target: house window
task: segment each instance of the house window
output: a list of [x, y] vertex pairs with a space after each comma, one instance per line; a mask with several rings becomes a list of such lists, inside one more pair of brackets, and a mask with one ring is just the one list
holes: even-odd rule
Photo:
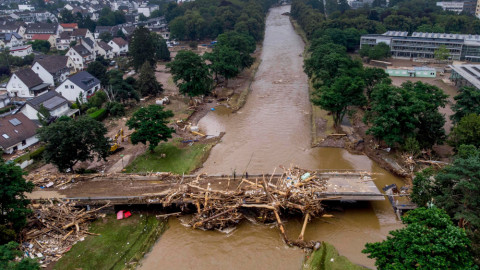
[[22, 140], [22, 146], [25, 146], [26, 144], [26, 140]]
[[12, 151], [17, 151], [18, 149], [17, 145], [16, 147], [15, 145], [12, 149], [14, 150]]
[[37, 65], [37, 70], [39, 70], [39, 67]]
[[68, 89], [68, 85], [65, 85], [65, 88]]
[[74, 89], [74, 86], [72, 85], [69, 87], [72, 89]]

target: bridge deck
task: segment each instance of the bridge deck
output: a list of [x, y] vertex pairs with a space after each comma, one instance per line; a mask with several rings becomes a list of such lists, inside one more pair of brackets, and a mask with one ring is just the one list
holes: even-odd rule
[[[230, 191], [248, 186], [247, 182], [238, 177], [234, 180], [232, 176], [218, 175], [214, 176], [198, 175], [179, 176], [162, 173], [159, 174], [147, 175], [120, 174], [85, 176], [76, 177], [73, 183], [57, 188], [48, 188], [35, 191], [27, 196], [32, 200], [45, 199], [64, 199], [75, 200], [80, 203], [99, 204], [109, 200], [114, 204], [130, 203], [135, 204], [155, 203], [165, 196], [172, 190], [183, 184], [191, 183], [201, 188], [224, 191]], [[328, 200], [354, 200], [361, 201], [384, 200], [384, 195], [379, 191], [370, 175], [365, 172], [326, 172], [316, 174], [326, 180], [325, 189], [320, 195]], [[247, 180], [254, 183], [257, 178], [260, 182], [264, 177], [274, 186], [283, 175], [250, 175]]]

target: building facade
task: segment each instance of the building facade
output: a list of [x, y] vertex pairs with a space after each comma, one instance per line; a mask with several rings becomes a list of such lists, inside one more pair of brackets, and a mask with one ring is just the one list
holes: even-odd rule
[[360, 43], [360, 47], [367, 46], [374, 46], [380, 43], [385, 43], [390, 46], [391, 54], [393, 58], [434, 58], [435, 51], [443, 45], [449, 50], [449, 60], [464, 60], [476, 62], [480, 62], [480, 35], [449, 34], [437, 33], [432, 33], [414, 32], [410, 37], [407, 32], [393, 31], [389, 31], [381, 35], [377, 34], [362, 35]]

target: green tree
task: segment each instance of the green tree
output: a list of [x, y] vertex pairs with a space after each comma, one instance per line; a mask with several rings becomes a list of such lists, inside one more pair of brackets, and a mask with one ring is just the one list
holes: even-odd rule
[[208, 94], [212, 88], [213, 82], [208, 67], [205, 63], [202, 58], [193, 52], [181, 50], [177, 54], [174, 60], [166, 65], [170, 70], [175, 84], [179, 87], [180, 93], [191, 97]]
[[38, 119], [42, 126], [48, 125], [48, 122], [51, 116], [51, 115], [48, 109], [42, 104], [40, 104], [37, 114]]
[[480, 144], [480, 116], [472, 113], [465, 116], [455, 125], [451, 133], [448, 140], [448, 144], [454, 147], [457, 147], [463, 144], [468, 145], [473, 145], [479, 148]]
[[2, 160], [0, 160], [0, 225], [3, 225], [2, 238], [7, 238], [9, 237], [4, 237], [5, 229], [10, 228], [18, 232], [26, 225], [26, 216], [32, 212], [27, 207], [30, 202], [25, 195], [26, 192], [32, 192], [34, 187], [33, 183], [25, 181], [22, 169], [13, 163], [6, 163]]
[[111, 33], [106, 31], [107, 32], [103, 32], [97, 37], [101, 40], [107, 43], [111, 41], [113, 38], [112, 34]]
[[104, 86], [108, 84], [107, 68], [103, 65], [101, 61], [95, 61], [91, 63], [90, 63], [87, 68], [87, 72], [94, 76], [96, 78], [100, 80], [102, 85]]
[[61, 117], [54, 123], [48, 126], [42, 127], [37, 132], [39, 139], [45, 143], [44, 159], [48, 163], [53, 163], [59, 170], [63, 172], [69, 169], [74, 172], [73, 167], [80, 161], [93, 161], [96, 156], [98, 160], [104, 159], [105, 161], [110, 147], [106, 136], [107, 130], [103, 124], [87, 116], [83, 116], [74, 120], [68, 117]]
[[385, 43], [381, 42], [373, 47], [370, 52], [368, 56], [370, 59], [375, 60], [379, 60], [384, 59], [390, 57], [390, 46]]
[[388, 74], [386, 73], [384, 69], [378, 68], [370, 68], [368, 67], [364, 69], [363, 74], [365, 85], [365, 89], [366, 89], [365, 93], [369, 101], [371, 98], [371, 94], [375, 85], [379, 84], [380, 83], [385, 83], [389, 84], [390, 83]]
[[449, 59], [450, 55], [450, 53], [446, 46], [447, 45], [440, 45], [439, 48], [434, 51], [434, 58], [438, 60], [445, 60]]
[[225, 86], [228, 87], [228, 79], [236, 77], [240, 73], [242, 64], [241, 61], [241, 57], [240, 53], [232, 48], [227, 46], [222, 46], [220, 45], [215, 47], [211, 53], [205, 53], [203, 57], [211, 62], [209, 66], [214, 73], [217, 79], [217, 74], [225, 78]]
[[435, 207], [430, 208], [420, 208], [409, 211], [402, 221], [406, 227], [391, 232], [387, 239], [381, 242], [373, 243], [367, 243], [365, 248], [362, 252], [368, 254], [369, 258], [376, 259], [375, 265], [380, 269], [477, 269], [474, 264], [473, 257], [471, 253], [470, 242], [466, 235], [465, 231], [455, 226], [448, 215], [442, 210]]
[[163, 61], [170, 61], [171, 59], [169, 50], [165, 40], [159, 35], [153, 32], [151, 32], [152, 39], [154, 43], [155, 51], [155, 58], [158, 62], [158, 60]]
[[139, 73], [140, 73], [138, 80], [136, 81], [137, 89], [143, 97], [144, 96], [148, 96], [150, 95], [155, 96], [159, 94], [163, 91], [162, 86], [162, 84], [158, 82], [155, 76], [154, 70], [153, 69], [148, 62], [145, 62], [140, 69]]
[[240, 61], [241, 63], [240, 68], [242, 69], [250, 67], [253, 63], [255, 59], [250, 55], [255, 51], [256, 47], [255, 40], [251, 36], [241, 33], [230, 31], [222, 34], [217, 37], [217, 46], [226, 46], [231, 48], [236, 51], [240, 54]]
[[116, 70], [111, 70], [107, 73], [108, 79], [109, 77], [108, 84], [106, 91], [107, 95], [110, 101], [116, 101], [124, 103], [132, 99], [138, 101], [140, 100], [139, 93], [135, 90], [134, 86], [135, 82], [129, 82], [130, 77], [124, 80], [122, 71]]
[[139, 16], [139, 21], [146, 21], [149, 19], [142, 13], [140, 13]]
[[34, 51], [41, 52], [45, 54], [49, 52], [51, 45], [48, 41], [42, 40], [36, 40], [32, 42], [29, 42], [32, 44], [32, 48]]
[[132, 64], [135, 70], [137, 70], [147, 61], [152, 65], [150, 66], [155, 66], [156, 62], [155, 55], [155, 48], [153, 38], [152, 40], [150, 32], [146, 27], [140, 26], [142, 27], [137, 28], [133, 33], [132, 39], [129, 45], [129, 53], [132, 58]]
[[70, 11], [66, 9], [62, 9], [62, 11], [60, 13], [60, 21], [63, 23], [73, 23], [74, 21], [74, 17], [71, 11]]
[[435, 144], [443, 141], [445, 134], [443, 128], [445, 120], [443, 116], [438, 111], [439, 107], [445, 106], [447, 96], [438, 87], [420, 82], [413, 83], [407, 82], [398, 87], [387, 84], [379, 84], [375, 86], [371, 96], [371, 110], [366, 113], [365, 121], [372, 124], [367, 133], [372, 134], [377, 138], [381, 139], [391, 146], [398, 144], [402, 145], [407, 137], [413, 137], [417, 139], [422, 148], [428, 148]]
[[0, 245], [0, 269], [17, 270], [39, 270], [40, 266], [38, 262], [32, 259], [28, 258], [23, 258], [19, 261], [16, 260], [16, 258], [21, 257], [23, 253], [19, 249], [19, 244], [14, 242], [10, 242], [4, 245]]
[[358, 77], [353, 78], [346, 76], [342, 76], [335, 79], [335, 82], [330, 87], [324, 86], [319, 89], [316, 89], [315, 96], [312, 101], [314, 104], [332, 113], [335, 127], [338, 127], [341, 123], [345, 114], [349, 106], [360, 106], [366, 103], [365, 97], [363, 94], [363, 90], [365, 85], [362, 79]]
[[458, 95], [454, 97], [456, 103], [452, 107], [452, 109], [455, 113], [450, 117], [455, 123], [460, 121], [460, 119], [469, 114], [473, 113], [480, 114], [480, 92], [474, 87], [464, 87], [460, 89], [460, 90]]
[[463, 145], [458, 148], [458, 153], [454, 158], [453, 163], [436, 172], [430, 169], [419, 174], [414, 178], [411, 197], [412, 201], [422, 206], [429, 202], [433, 202], [439, 207], [443, 209], [457, 222], [459, 226], [466, 229], [467, 234], [472, 241], [472, 245], [476, 260], [478, 265], [480, 262], [480, 152], [475, 146], [469, 145]]
[[149, 150], [153, 153], [158, 144], [162, 141], [166, 141], [170, 138], [172, 138], [172, 133], [175, 133], [174, 129], [167, 126], [168, 122], [167, 118], [173, 117], [173, 114], [170, 110], [164, 111], [162, 106], [154, 105], [150, 105], [150, 106], [142, 108], [135, 112], [132, 117], [128, 120], [126, 124], [129, 128], [136, 130], [131, 135], [132, 144], [136, 144], [140, 142], [146, 145], [149, 141]]

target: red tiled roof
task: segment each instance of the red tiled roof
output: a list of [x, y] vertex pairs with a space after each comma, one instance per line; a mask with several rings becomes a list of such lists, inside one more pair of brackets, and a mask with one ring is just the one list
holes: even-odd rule
[[78, 24], [76, 23], [64, 23], [60, 25], [64, 28], [78, 28]]
[[112, 40], [112, 41], [118, 45], [119, 46], [123, 46], [128, 44], [128, 42], [124, 40], [124, 39], [120, 37], [117, 37]]
[[49, 34], [35, 34], [32, 36], [32, 40], [43, 40], [48, 41], [48, 39], [52, 36]]

